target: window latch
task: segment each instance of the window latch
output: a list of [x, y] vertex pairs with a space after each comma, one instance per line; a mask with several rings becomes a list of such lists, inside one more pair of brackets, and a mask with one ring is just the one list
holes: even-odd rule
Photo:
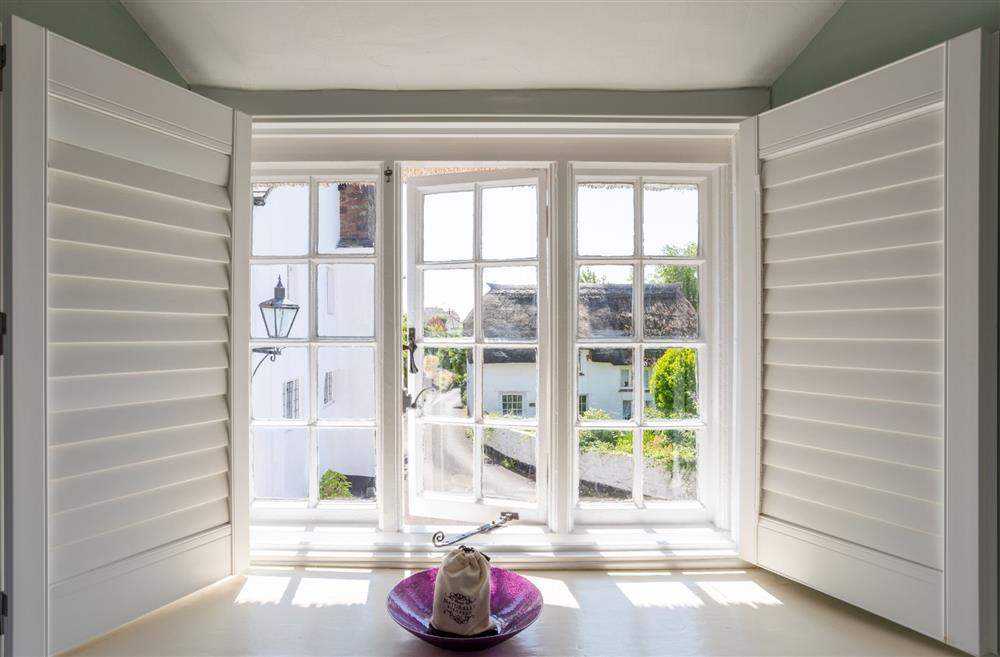
[[409, 358], [409, 372], [412, 374], [416, 374], [419, 370], [416, 363], [415, 353], [417, 348], [416, 339], [415, 337], [416, 333], [415, 328], [408, 328], [407, 344], [403, 346], [403, 349], [408, 352]]

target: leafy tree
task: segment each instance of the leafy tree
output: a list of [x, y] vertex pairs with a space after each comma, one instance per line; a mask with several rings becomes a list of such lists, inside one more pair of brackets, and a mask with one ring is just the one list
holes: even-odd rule
[[329, 469], [321, 476], [319, 489], [320, 497], [323, 500], [352, 498], [351, 485], [347, 476], [342, 473]]
[[[698, 308], [699, 290], [697, 276], [697, 267], [690, 265], [662, 265], [657, 267], [654, 274], [654, 282], [669, 284], [675, 283], [680, 285], [681, 290], [694, 307]], [[663, 255], [670, 256], [695, 257], [698, 253], [697, 243], [692, 242], [684, 247], [666, 246], [663, 250]]]
[[578, 282], [583, 283], [603, 283], [607, 282], [607, 276], [598, 276], [596, 272], [588, 267], [582, 267], [579, 271], [578, 278]]
[[649, 386], [654, 408], [661, 414], [656, 416], [674, 419], [695, 417], [698, 415], [697, 392], [696, 351], [689, 348], [671, 348], [666, 350], [654, 365]]
[[[467, 408], [467, 384], [468, 372], [467, 351], [461, 348], [435, 347], [432, 353], [425, 355], [425, 359], [432, 362], [425, 362], [425, 371], [429, 372], [431, 363], [440, 374], [433, 382], [434, 386], [441, 392], [455, 388], [459, 389], [462, 406]], [[446, 318], [439, 316], [429, 319], [424, 329], [426, 334], [431, 337], [446, 337], [445, 324]], [[435, 358], [437, 363], [432, 363]]]

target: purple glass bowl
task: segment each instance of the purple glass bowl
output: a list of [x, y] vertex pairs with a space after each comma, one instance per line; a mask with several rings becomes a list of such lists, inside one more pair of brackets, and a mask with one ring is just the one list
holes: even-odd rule
[[498, 568], [491, 568], [491, 617], [499, 630], [495, 633], [466, 637], [438, 633], [430, 627], [437, 568], [419, 572], [399, 582], [390, 592], [387, 598], [387, 609], [394, 621], [410, 633], [431, 644], [444, 649], [459, 651], [473, 651], [488, 648], [506, 641], [530, 626], [539, 616], [543, 603], [541, 594], [537, 587], [525, 578], [512, 571]]

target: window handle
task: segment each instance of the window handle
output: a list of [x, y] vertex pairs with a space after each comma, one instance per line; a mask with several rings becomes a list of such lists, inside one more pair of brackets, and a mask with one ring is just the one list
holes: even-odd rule
[[415, 374], [419, 371], [416, 363], [415, 354], [417, 347], [415, 336], [416, 334], [415, 328], [408, 328], [408, 344], [404, 346], [404, 349], [408, 351], [409, 355], [409, 371], [411, 374]]

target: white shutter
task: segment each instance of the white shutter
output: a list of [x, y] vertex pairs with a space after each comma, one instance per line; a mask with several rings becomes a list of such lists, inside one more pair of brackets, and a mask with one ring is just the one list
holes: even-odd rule
[[[233, 397], [234, 363], [231, 352], [234, 192], [249, 197], [248, 180], [234, 154], [234, 132], [244, 133], [248, 117], [15, 18], [10, 61], [16, 68], [34, 47], [44, 67], [12, 88], [14, 106], [34, 104], [42, 114], [32, 127], [15, 113], [9, 130], [26, 134], [20, 152], [48, 153], [42, 175], [45, 197], [24, 200], [36, 214], [13, 211], [13, 303], [9, 306], [14, 325], [14, 387], [25, 367], [48, 373], [46, 386], [33, 390], [46, 414], [33, 429], [45, 436], [45, 453], [27, 474], [47, 481], [40, 510], [47, 510], [44, 572], [29, 573], [47, 583], [47, 597], [37, 609], [48, 622], [47, 647], [26, 628], [14, 641], [26, 653], [58, 653], [235, 572], [230, 483], [231, 431], [242, 423]], [[21, 336], [31, 316], [40, 335]], [[29, 613], [13, 595], [14, 614]]]
[[761, 261], [759, 517], [756, 528], [756, 559], [760, 565], [978, 655], [995, 646], [996, 551], [995, 536], [995, 349], [996, 205], [978, 207], [980, 197], [989, 197], [988, 158], [981, 159], [979, 115], [989, 77], [980, 60], [982, 35], [978, 31], [760, 116], [757, 127], [760, 164]]

